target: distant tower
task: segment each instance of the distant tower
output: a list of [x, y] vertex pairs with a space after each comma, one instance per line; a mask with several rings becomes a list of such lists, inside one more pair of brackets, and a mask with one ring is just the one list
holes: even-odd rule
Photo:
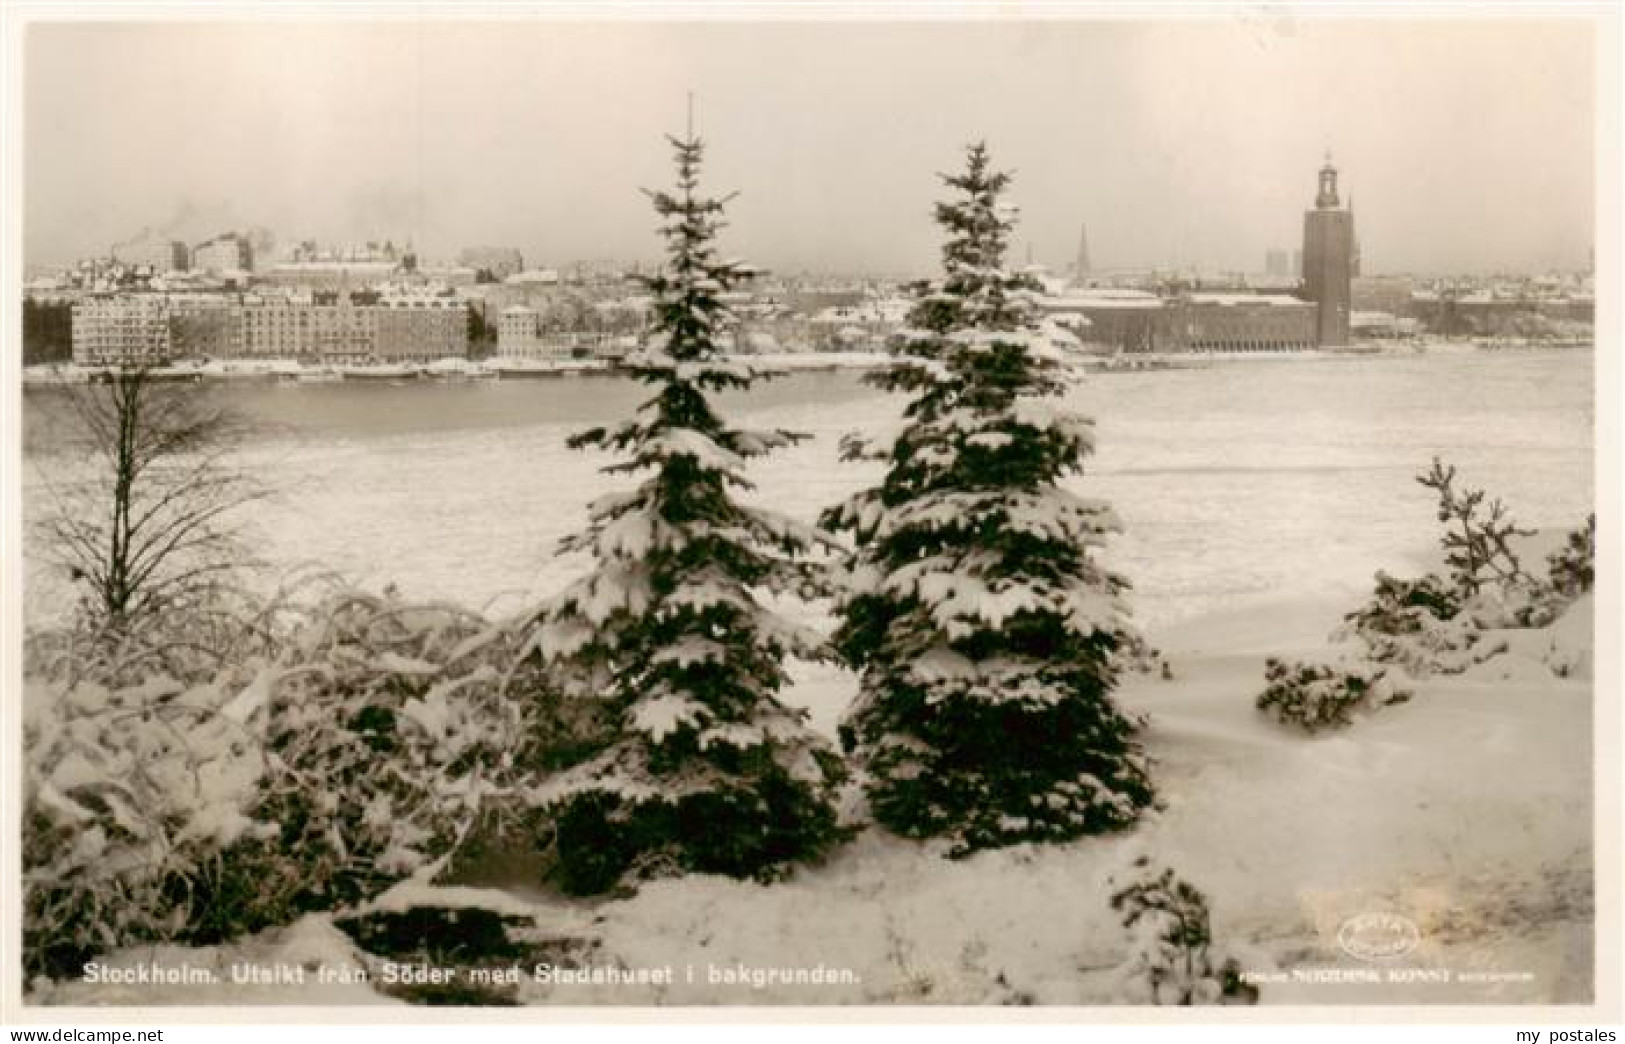
[[1076, 275], [1080, 282], [1091, 273], [1091, 265], [1086, 224], [1080, 227], [1080, 237], [1076, 265]]
[[1341, 208], [1337, 187], [1337, 173], [1328, 154], [1319, 174], [1319, 185], [1314, 208], [1305, 212], [1303, 250], [1303, 297], [1317, 303], [1316, 330], [1317, 344], [1322, 347], [1341, 347], [1349, 345], [1349, 319], [1351, 299], [1351, 283], [1356, 252], [1352, 212]]
[[[1351, 277], [1358, 279], [1362, 274], [1362, 249], [1357, 230], [1353, 234], [1353, 239], [1351, 265]], [[1351, 229], [1355, 224], [1355, 209], [1353, 192], [1349, 194], [1348, 210]]]

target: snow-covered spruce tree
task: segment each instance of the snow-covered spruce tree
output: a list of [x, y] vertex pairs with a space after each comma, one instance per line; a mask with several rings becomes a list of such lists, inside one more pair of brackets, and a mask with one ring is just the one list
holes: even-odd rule
[[823, 569], [806, 554], [829, 541], [820, 531], [736, 500], [734, 491], [749, 488], [744, 462], [802, 437], [788, 432], [732, 429], [714, 410], [706, 393], [748, 387], [763, 374], [718, 356], [717, 338], [728, 314], [721, 295], [751, 274], [742, 262], [718, 259], [713, 244], [726, 200], [699, 194], [702, 143], [694, 137], [673, 140], [678, 172], [676, 192], [650, 192], [669, 256], [661, 273], [643, 279], [655, 303], [650, 345], [628, 361], [635, 375], [657, 389], [631, 422], [572, 436], [572, 447], [601, 447], [626, 455], [606, 472], [650, 474], [637, 488], [594, 501], [587, 529], [564, 539], [561, 550], [591, 552], [595, 568], [543, 607], [533, 640], [558, 685], [572, 698], [605, 700], [614, 726], [599, 749], [540, 786], [535, 799], [553, 812], [559, 884], [583, 895], [606, 890], [630, 875], [695, 870], [764, 879], [818, 855], [845, 834], [838, 825], [833, 792], [845, 774], [836, 750], [804, 725], [805, 713], [779, 701], [786, 656], [827, 656], [821, 637], [768, 611], [757, 592], [821, 592]]
[[1010, 176], [992, 170], [983, 144], [970, 146], [965, 173], [943, 178], [955, 196], [935, 209], [946, 234], [943, 278], [920, 289], [908, 332], [895, 345], [896, 361], [875, 383], [911, 393], [902, 431], [888, 447], [848, 441], [848, 456], [884, 460], [889, 467], [881, 484], [824, 513], [825, 527], [852, 533], [856, 549], [840, 599], [836, 647], [861, 676], [859, 696], [842, 727], [842, 743], [868, 772], [866, 790], [874, 819], [902, 836], [950, 836], [954, 856], [1002, 844], [1069, 838], [1129, 826], [1154, 797], [1131, 722], [1108, 697], [1116, 679], [1112, 655], [1128, 629], [1119, 594], [1127, 585], [1090, 557], [1119, 523], [1106, 502], [1076, 496], [1058, 484], [1092, 449], [1092, 422], [1053, 403], [1064, 387], [1063, 364], [1031, 330], [1031, 281], [1001, 267], [1013, 218], [999, 200]]

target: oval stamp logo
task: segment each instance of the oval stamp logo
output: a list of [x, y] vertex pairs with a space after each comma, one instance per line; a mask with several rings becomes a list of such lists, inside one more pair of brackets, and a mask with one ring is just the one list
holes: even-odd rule
[[1360, 960], [1370, 961], [1400, 957], [1412, 951], [1420, 944], [1421, 936], [1417, 924], [1409, 918], [1396, 913], [1370, 913], [1354, 915], [1342, 922], [1337, 933], [1337, 944], [1346, 954]]

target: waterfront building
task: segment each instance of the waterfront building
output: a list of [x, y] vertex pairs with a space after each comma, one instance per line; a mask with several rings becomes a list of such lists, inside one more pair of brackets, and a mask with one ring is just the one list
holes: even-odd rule
[[249, 358], [298, 359], [317, 362], [344, 362], [363, 361], [373, 357], [376, 343], [376, 325], [372, 308], [354, 306], [348, 299], [319, 303], [312, 299], [286, 298], [264, 298], [244, 302], [236, 312], [236, 336], [231, 354]]
[[502, 310], [498, 319], [496, 355], [511, 358], [532, 358], [538, 350], [540, 343], [539, 313], [534, 309], [523, 305], [514, 305]]
[[171, 359], [210, 358], [224, 354], [224, 347], [230, 344], [233, 334], [233, 312], [234, 298], [222, 293], [172, 293], [163, 297], [168, 313]]
[[171, 340], [168, 303], [157, 295], [94, 295], [80, 300], [72, 308], [72, 342], [74, 363], [85, 366], [148, 366], [161, 364], [171, 358]]
[[1165, 316], [1167, 301], [1152, 292], [1129, 288], [1095, 286], [1078, 293], [1041, 297], [1038, 302], [1039, 309], [1046, 317], [1077, 330], [1085, 348], [1103, 352], [1136, 351], [1155, 351], [1167, 347], [1158, 343], [1159, 333], [1165, 341], [1169, 326]]
[[1245, 352], [1302, 350], [1317, 347], [1317, 306], [1287, 295], [1253, 294], [1194, 293], [1174, 302], [1171, 309], [1172, 329], [1167, 340], [1167, 350]]
[[362, 294], [309, 293], [231, 297], [217, 294], [131, 294], [90, 296], [73, 308], [72, 332], [74, 360], [83, 365], [157, 365], [179, 357], [287, 359], [318, 363], [425, 361], [447, 357], [467, 358], [469, 343], [468, 305], [461, 298], [420, 296], [385, 298]]
[[1039, 299], [1040, 309], [1049, 318], [1076, 331], [1084, 350], [1113, 353], [1248, 352], [1305, 350], [1316, 346], [1316, 305], [1282, 294], [1186, 292], [1168, 297], [1131, 289], [1093, 288], [1085, 293]]
[[394, 361], [424, 361], [450, 357], [467, 358], [469, 346], [469, 311], [465, 301], [453, 296], [385, 298], [376, 305], [359, 310], [373, 313], [374, 356]]
[[578, 353], [597, 354], [593, 350], [603, 339], [601, 335], [578, 332], [544, 331], [543, 313], [524, 305], [514, 305], [503, 310], [499, 316], [496, 354], [500, 357], [518, 359], [561, 360], [570, 358]]

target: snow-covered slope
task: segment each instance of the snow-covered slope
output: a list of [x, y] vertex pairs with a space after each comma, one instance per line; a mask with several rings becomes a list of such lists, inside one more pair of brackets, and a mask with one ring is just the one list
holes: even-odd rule
[[[1205, 619], [1153, 637], [1173, 662], [1174, 678], [1135, 677], [1120, 692], [1127, 710], [1150, 715], [1146, 741], [1165, 807], [1130, 833], [1065, 845], [1023, 846], [947, 861], [938, 847], [867, 832], [824, 863], [771, 886], [707, 876], [652, 882], [632, 898], [592, 904], [559, 899], [523, 885], [502, 896], [448, 889], [441, 901], [532, 913], [542, 931], [599, 940], [594, 965], [670, 972], [666, 983], [578, 985], [536, 981], [534, 963], [522, 964], [517, 1000], [545, 1004], [1111, 1004], [1125, 1001], [1119, 971], [1130, 941], [1107, 900], [1140, 854], [1170, 866], [1208, 895], [1217, 954], [1233, 956], [1260, 981], [1265, 1005], [1587, 1002], [1592, 991], [1591, 685], [1555, 675], [1548, 661], [1589, 651], [1589, 602], [1467, 675], [1416, 682], [1410, 702], [1384, 708], [1341, 731], [1313, 737], [1273, 724], [1253, 708], [1266, 655], [1315, 656], [1336, 617], [1335, 606], [1294, 604]], [[34, 1001], [67, 1004], [350, 1003], [374, 998], [360, 987], [142, 987], [137, 990], [75, 983], [43, 989]], [[346, 959], [343, 937], [314, 919], [225, 949], [126, 951], [108, 962], [228, 965], [237, 960]], [[1415, 949], [1398, 957], [1362, 961], [1339, 945], [1339, 931], [1354, 918], [1396, 913], [1418, 929]], [[850, 677], [830, 669], [807, 678], [797, 695], [814, 704], [815, 721], [831, 722], [851, 690]], [[429, 902], [438, 893], [413, 886], [412, 901]]]

